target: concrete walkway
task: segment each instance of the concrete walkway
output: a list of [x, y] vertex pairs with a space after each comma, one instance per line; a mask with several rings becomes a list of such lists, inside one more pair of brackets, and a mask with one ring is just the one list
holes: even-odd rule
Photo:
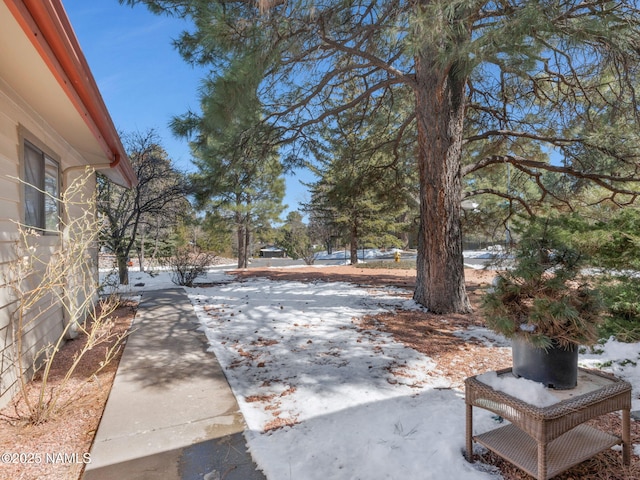
[[264, 475], [257, 470], [247, 451], [242, 431], [246, 428], [235, 399], [218, 362], [213, 353], [207, 352], [207, 343], [204, 333], [197, 330], [199, 323], [184, 289], [176, 288], [144, 293], [116, 375], [115, 380], [91, 452], [91, 462], [85, 470], [83, 480], [156, 480], [265, 480]]

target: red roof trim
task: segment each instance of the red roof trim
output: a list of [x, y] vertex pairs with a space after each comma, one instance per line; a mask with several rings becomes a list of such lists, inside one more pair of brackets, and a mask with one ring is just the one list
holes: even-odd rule
[[72, 27], [60, 0], [4, 0], [8, 7], [44, 61], [82, 117], [109, 159], [111, 168], [117, 169], [122, 175], [129, 187], [136, 185], [137, 178], [118, 135]]

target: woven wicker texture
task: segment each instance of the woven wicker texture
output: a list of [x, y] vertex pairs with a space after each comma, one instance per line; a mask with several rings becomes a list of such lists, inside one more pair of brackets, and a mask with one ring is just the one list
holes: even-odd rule
[[[505, 393], [495, 390], [474, 377], [465, 379], [465, 395], [467, 406], [467, 458], [471, 459], [473, 420], [473, 406], [491, 411], [513, 423], [473, 437], [476, 441], [540, 480], [546, 480], [614, 445], [622, 443], [624, 463], [628, 464], [630, 460], [629, 413], [631, 406], [631, 385], [615, 377], [598, 372], [581, 369], [582, 378], [593, 379], [595, 388], [547, 407], [536, 407]], [[623, 439], [581, 424], [588, 420], [618, 410], [623, 410]], [[511, 369], [497, 371], [498, 375], [510, 374]]]
[[[550, 478], [589, 458], [603, 450], [621, 443], [621, 438], [584, 425], [580, 425], [563, 436], [548, 444], [546, 454], [546, 470], [545, 480]], [[538, 444], [529, 436], [514, 425], [508, 425], [475, 437], [476, 441], [509, 461], [536, 478], [540, 478], [538, 474]]]
[[[471, 405], [487, 409], [508, 420], [526, 432], [538, 441], [547, 443], [573, 428], [592, 418], [611, 412], [631, 408], [631, 385], [621, 380], [596, 372], [582, 370], [590, 375], [595, 375], [610, 380], [608, 384], [598, 389], [576, 397], [561, 401], [548, 407], [536, 407], [503, 392], [497, 391], [473, 377], [466, 379], [466, 402]], [[510, 372], [510, 368], [498, 372], [499, 375]]]

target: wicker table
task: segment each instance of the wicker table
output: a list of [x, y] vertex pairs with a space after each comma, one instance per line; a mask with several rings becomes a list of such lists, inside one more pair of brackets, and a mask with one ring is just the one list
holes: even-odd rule
[[[471, 461], [473, 439], [539, 480], [546, 480], [597, 454], [617, 444], [622, 444], [623, 460], [626, 466], [630, 461], [630, 425], [631, 387], [629, 383], [599, 372], [579, 369], [578, 387], [571, 390], [548, 390], [558, 398], [558, 403], [545, 407], [536, 407], [503, 392], [498, 391], [474, 377], [465, 379], [466, 415], [466, 448], [467, 460]], [[508, 420], [510, 424], [473, 437], [473, 406], [489, 410]], [[590, 419], [622, 409], [622, 438], [582, 424]], [[496, 371], [499, 376], [512, 375], [511, 369]]]

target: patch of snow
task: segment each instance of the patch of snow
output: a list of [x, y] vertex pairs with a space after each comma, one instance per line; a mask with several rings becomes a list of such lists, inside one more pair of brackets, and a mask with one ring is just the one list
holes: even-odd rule
[[[400, 309], [422, 309], [406, 296], [406, 290], [391, 288], [367, 289], [344, 283], [276, 281], [260, 278], [239, 281], [224, 272], [235, 265], [213, 267], [200, 282], [215, 284], [211, 287], [186, 289], [210, 346], [222, 366], [248, 425], [245, 434], [252, 456], [270, 480], [299, 479], [311, 480], [392, 479], [500, 479], [499, 471], [486, 465], [468, 463], [463, 456], [465, 437], [465, 404], [463, 394], [438, 373], [434, 360], [395, 341], [391, 335], [372, 328], [362, 328], [358, 320], [365, 316]], [[640, 385], [640, 346], [610, 340], [596, 350], [580, 354], [580, 365], [611, 371], [631, 382], [636, 392]], [[551, 402], [543, 385], [521, 379], [499, 382], [494, 372], [481, 375], [483, 381], [518, 398], [544, 406]], [[149, 289], [177, 287], [170, 282], [170, 272], [153, 275], [131, 271], [131, 284], [144, 283], [144, 287], [127, 287], [130, 294]], [[454, 333], [458, 337], [479, 339], [487, 346], [509, 348], [510, 341], [485, 328], [471, 327]], [[488, 410], [474, 409], [474, 435], [496, 428], [501, 420]], [[334, 252], [334, 258], [344, 258], [345, 252]], [[634, 445], [634, 454], [640, 454], [640, 445]], [[639, 400], [634, 399], [634, 409], [640, 409]], [[219, 471], [207, 474], [214, 480]]]
[[543, 384], [522, 378], [518, 378], [511, 376], [498, 376], [496, 372], [492, 371], [477, 376], [477, 379], [483, 383], [490, 386], [495, 390], [500, 391], [512, 396], [532, 405], [539, 407], [546, 407], [558, 403], [558, 398], [551, 394]]
[[502, 335], [484, 327], [471, 326], [464, 330], [457, 330], [452, 334], [465, 340], [472, 339], [476, 339], [482, 341], [485, 346], [504, 347], [511, 347], [511, 341]]

